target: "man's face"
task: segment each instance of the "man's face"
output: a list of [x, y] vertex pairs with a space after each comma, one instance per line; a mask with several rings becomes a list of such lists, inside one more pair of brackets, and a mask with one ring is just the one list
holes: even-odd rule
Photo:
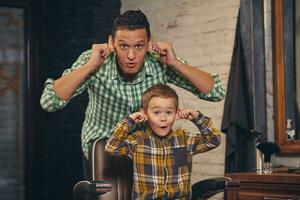
[[146, 29], [142, 28], [143, 29], [137, 29], [133, 30], [123, 29], [117, 30], [113, 42], [114, 49], [116, 53], [117, 57], [117, 61], [119, 66], [119, 70], [121, 71], [122, 75], [128, 78], [133, 78], [140, 70], [144, 63], [145, 56], [147, 52], [149, 40], [147, 36]]
[[148, 104], [147, 110], [143, 112], [145, 112], [148, 123], [152, 130], [155, 134], [161, 137], [165, 137], [171, 130], [175, 120], [177, 111], [175, 100], [172, 98], [168, 98], [154, 97], [152, 98], [151, 98]]

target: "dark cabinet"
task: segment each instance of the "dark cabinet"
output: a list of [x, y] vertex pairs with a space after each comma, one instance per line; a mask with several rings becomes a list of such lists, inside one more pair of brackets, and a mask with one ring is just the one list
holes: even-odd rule
[[230, 190], [226, 192], [227, 200], [300, 200], [300, 174], [286, 173], [258, 174], [260, 173], [230, 173], [225, 175], [231, 178], [236, 181], [240, 181], [240, 188], [235, 190]]

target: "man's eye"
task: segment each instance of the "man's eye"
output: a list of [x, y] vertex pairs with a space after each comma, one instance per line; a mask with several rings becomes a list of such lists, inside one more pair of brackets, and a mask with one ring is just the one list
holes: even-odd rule
[[122, 44], [120, 44], [120, 48], [124, 49], [128, 47], [128, 45]]
[[143, 45], [141, 44], [139, 44], [135, 46], [138, 50], [139, 49], [143, 48]]

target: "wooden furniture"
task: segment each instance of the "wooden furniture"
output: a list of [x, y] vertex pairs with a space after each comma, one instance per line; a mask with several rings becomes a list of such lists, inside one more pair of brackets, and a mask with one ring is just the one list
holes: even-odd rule
[[231, 178], [235, 181], [240, 181], [240, 188], [236, 190], [231, 190], [226, 192], [227, 200], [300, 200], [300, 174], [288, 173], [282, 173], [262, 174], [249, 172], [247, 173], [231, 173], [224, 175]]

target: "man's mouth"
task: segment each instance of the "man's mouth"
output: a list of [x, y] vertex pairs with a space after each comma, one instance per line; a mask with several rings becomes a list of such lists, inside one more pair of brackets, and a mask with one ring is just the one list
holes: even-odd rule
[[127, 66], [130, 68], [132, 68], [136, 66], [138, 64], [136, 63], [127, 63]]

